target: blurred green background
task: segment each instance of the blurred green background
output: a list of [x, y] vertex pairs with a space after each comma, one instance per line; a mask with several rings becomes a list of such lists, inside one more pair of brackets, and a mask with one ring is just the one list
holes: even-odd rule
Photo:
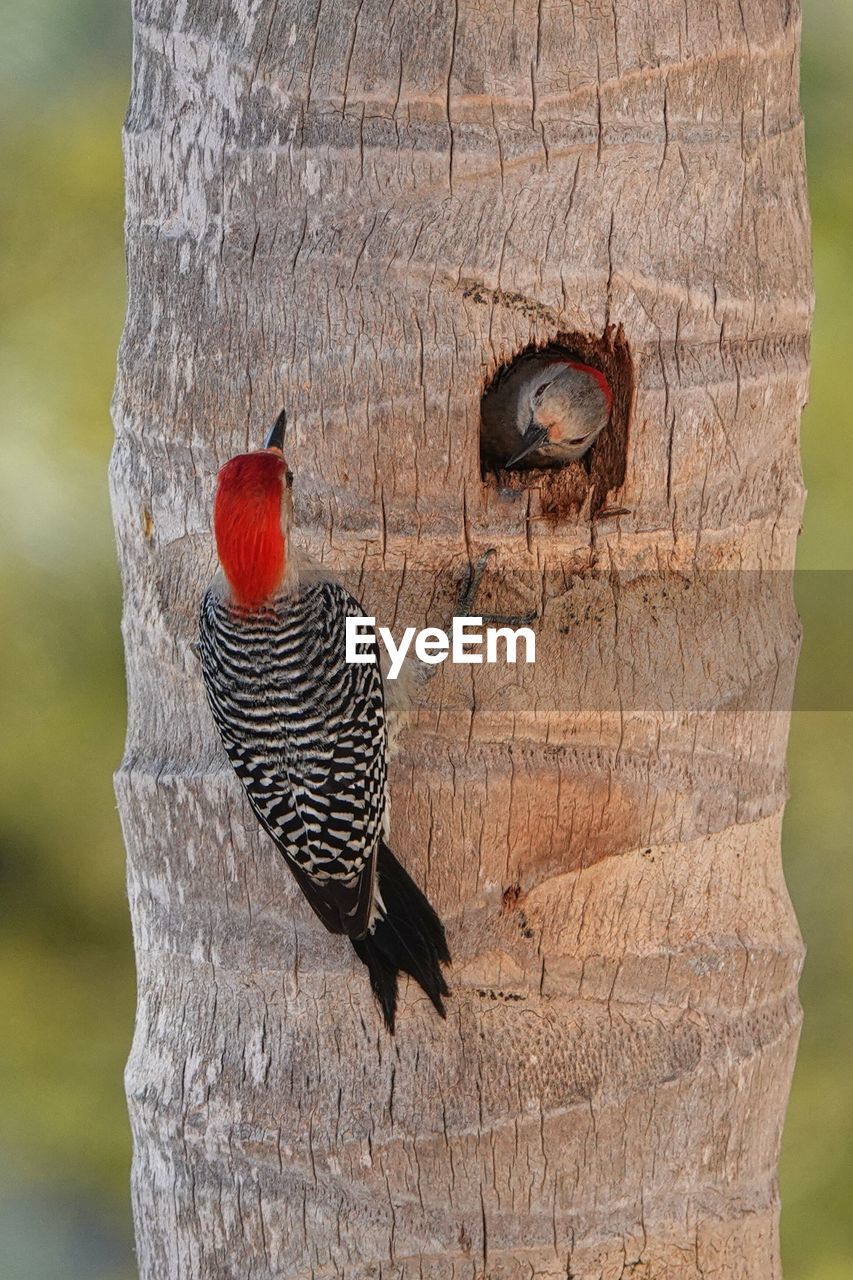
[[[110, 779], [123, 745], [124, 690], [119, 631], [119, 595], [106, 486], [111, 430], [108, 412], [124, 303], [120, 129], [128, 89], [130, 24], [124, 0], [27, 0], [26, 6], [3, 5], [0, 242], [4, 287], [0, 304], [0, 397], [4, 462], [0, 475], [0, 634], [4, 659], [0, 675], [0, 888], [4, 915], [0, 949], [0, 1277], [5, 1280], [124, 1280], [134, 1275], [127, 1184], [130, 1146], [121, 1079], [132, 1031], [134, 983], [121, 844]], [[853, 1056], [850, 837], [853, 826], [853, 709], [850, 693], [850, 577], [816, 571], [802, 576], [798, 593], [806, 627], [799, 704], [794, 720], [790, 759], [792, 796], [786, 819], [784, 864], [810, 954], [801, 988], [806, 1019], [785, 1140], [782, 1176], [785, 1280], [849, 1280], [853, 1273]], [[853, 196], [848, 133], [853, 112], [853, 6], [806, 0], [803, 68], [817, 289], [812, 398], [804, 423], [803, 449], [809, 496], [799, 566], [814, 571], [853, 569], [850, 468], [853, 454], [846, 376], [853, 364]]]

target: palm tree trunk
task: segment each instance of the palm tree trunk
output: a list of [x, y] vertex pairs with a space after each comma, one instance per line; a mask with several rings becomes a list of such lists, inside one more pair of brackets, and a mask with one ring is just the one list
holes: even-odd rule
[[[139, 984], [138, 1022], [126, 1078], [135, 1146], [133, 1190], [141, 1275], [147, 1279], [328, 1277], [767, 1280], [778, 1275], [776, 1162], [799, 1025], [796, 985], [802, 950], [781, 873], [779, 849], [789, 697], [799, 633], [788, 586], [803, 496], [796, 439], [806, 392], [810, 283], [802, 130], [797, 99], [798, 15], [790, 0], [608, 6], [363, 0], [214, 0], [204, 5], [136, 0], [134, 84], [126, 128], [130, 300], [115, 401], [114, 505], [125, 590], [130, 729], [117, 787], [126, 840]], [[440, 668], [392, 769], [393, 845], [448, 922], [455, 989], [446, 1024], [408, 987], [396, 1039], [386, 1037], [351, 949], [323, 932], [253, 820], [215, 739], [192, 650], [198, 599], [214, 565], [209, 517], [215, 471], [230, 454], [255, 444], [282, 403], [289, 409], [298, 525], [305, 548], [338, 566], [372, 612], [397, 625], [447, 619], [465, 565], [492, 547], [483, 607], [539, 613], [535, 667]], [[496, 368], [530, 345], [556, 341], [598, 361], [615, 383], [615, 418], [586, 469], [498, 481], [479, 472], [480, 391]]]

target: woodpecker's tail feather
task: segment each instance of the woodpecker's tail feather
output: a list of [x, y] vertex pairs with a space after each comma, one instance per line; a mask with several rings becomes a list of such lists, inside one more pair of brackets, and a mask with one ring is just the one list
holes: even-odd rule
[[363, 938], [351, 940], [356, 953], [368, 969], [372, 989], [381, 1009], [389, 1032], [394, 1032], [397, 997], [398, 974], [401, 970], [414, 978], [429, 997], [440, 1016], [446, 1017], [442, 998], [450, 993], [440, 966], [451, 963], [443, 925], [433, 907], [384, 842], [379, 847], [377, 870], [377, 896], [381, 905], [372, 928]]

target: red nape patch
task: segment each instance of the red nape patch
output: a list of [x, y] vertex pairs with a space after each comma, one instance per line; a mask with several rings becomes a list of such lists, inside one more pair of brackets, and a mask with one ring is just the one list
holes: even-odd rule
[[570, 367], [585, 371], [596, 380], [605, 396], [607, 407], [610, 408], [612, 404], [612, 392], [606, 376], [598, 369], [592, 366], [576, 361], [568, 360]]
[[285, 463], [279, 453], [262, 451], [234, 457], [219, 472], [214, 508], [214, 526], [219, 559], [237, 604], [244, 608], [257, 608], [275, 594], [284, 574], [286, 551], [281, 525], [281, 501]]

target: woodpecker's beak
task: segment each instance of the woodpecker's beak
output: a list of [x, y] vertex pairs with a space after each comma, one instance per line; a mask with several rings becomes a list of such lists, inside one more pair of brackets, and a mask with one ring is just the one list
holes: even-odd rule
[[264, 449], [277, 449], [282, 452], [287, 419], [286, 410], [282, 409], [275, 421], [267, 436], [263, 446]]
[[516, 465], [531, 452], [548, 441], [548, 432], [547, 428], [536, 426], [532, 421], [522, 438], [522, 449], [518, 452], [504, 464], [505, 469], [509, 469]]

